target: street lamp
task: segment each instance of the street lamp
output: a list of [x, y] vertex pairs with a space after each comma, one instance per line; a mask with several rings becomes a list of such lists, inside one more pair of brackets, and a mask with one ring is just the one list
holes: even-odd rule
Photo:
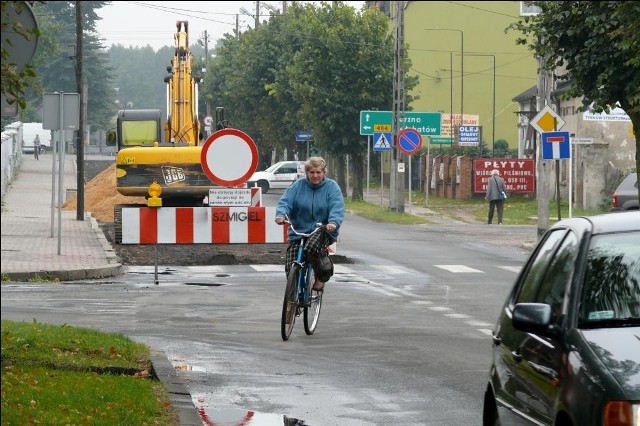
[[494, 155], [495, 135], [496, 113], [496, 60], [495, 55], [489, 54], [484, 54], [468, 53], [465, 55], [472, 56], [477, 56], [492, 57], [493, 61], [493, 111], [492, 134], [492, 158]]
[[[460, 124], [464, 125], [464, 109], [463, 105], [464, 97], [464, 44], [464, 34], [463, 30], [458, 29], [444, 28], [426, 28], [423, 30], [430, 31], [452, 31], [459, 32], [461, 37], [460, 53], [461, 59], [461, 85], [460, 116], [461, 122]], [[449, 119], [453, 120], [453, 116]]]

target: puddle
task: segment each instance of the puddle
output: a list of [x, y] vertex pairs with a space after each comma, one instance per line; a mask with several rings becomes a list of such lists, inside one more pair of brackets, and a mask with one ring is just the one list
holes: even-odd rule
[[289, 417], [285, 415], [272, 413], [264, 413], [253, 411], [234, 408], [209, 408], [199, 407], [198, 412], [205, 426], [308, 426], [304, 420]]
[[190, 365], [178, 365], [174, 367], [176, 371], [187, 371], [202, 372], [206, 372], [206, 368]]

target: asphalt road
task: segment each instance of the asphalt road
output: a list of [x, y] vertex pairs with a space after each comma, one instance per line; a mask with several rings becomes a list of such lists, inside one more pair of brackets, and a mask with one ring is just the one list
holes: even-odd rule
[[[491, 327], [528, 251], [500, 242], [482, 240], [496, 232], [479, 225], [467, 228], [426, 225], [410, 226], [382, 225], [349, 215], [338, 250], [355, 262], [338, 266], [326, 290], [319, 326], [314, 336], [306, 336], [300, 320], [289, 342], [280, 339], [280, 315], [285, 278], [280, 265], [228, 265], [160, 267], [159, 285], [154, 284], [153, 267], [129, 267], [126, 275], [115, 279], [60, 284], [34, 283], [2, 285], [2, 318], [92, 327], [122, 333], [165, 353], [190, 391], [194, 402], [204, 415], [205, 424], [236, 425], [249, 415], [253, 426], [282, 425], [284, 415], [305, 421], [304, 425], [481, 425], [482, 396], [489, 366]], [[514, 228], [509, 234], [514, 244], [535, 230]]]

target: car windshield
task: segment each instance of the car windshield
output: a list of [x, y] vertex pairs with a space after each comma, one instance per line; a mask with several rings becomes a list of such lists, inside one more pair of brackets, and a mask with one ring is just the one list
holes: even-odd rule
[[587, 256], [586, 272], [584, 285], [582, 290], [579, 315], [579, 323], [581, 327], [593, 327], [619, 325], [640, 325], [640, 243], [640, 232], [629, 232], [627, 233], [597, 235], [592, 238]]
[[267, 172], [272, 172], [282, 164], [278, 163], [275, 163], [277, 164], [272, 165], [265, 170]]

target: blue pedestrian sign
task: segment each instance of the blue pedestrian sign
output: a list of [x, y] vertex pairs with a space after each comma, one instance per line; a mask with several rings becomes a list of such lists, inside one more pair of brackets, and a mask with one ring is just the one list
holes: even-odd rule
[[555, 132], [545, 132], [541, 133], [542, 139], [542, 160], [563, 159], [570, 159], [570, 136], [568, 131], [557, 131]]
[[373, 146], [373, 151], [376, 152], [386, 151], [390, 151], [392, 147], [391, 144], [392, 137], [392, 133], [382, 132], [380, 133], [374, 133], [373, 136], [374, 145]]
[[398, 148], [402, 151], [408, 154], [413, 154], [418, 151], [419, 151], [422, 145], [422, 138], [420, 133], [414, 129], [408, 128], [401, 131], [398, 135], [397, 140], [398, 144]]

